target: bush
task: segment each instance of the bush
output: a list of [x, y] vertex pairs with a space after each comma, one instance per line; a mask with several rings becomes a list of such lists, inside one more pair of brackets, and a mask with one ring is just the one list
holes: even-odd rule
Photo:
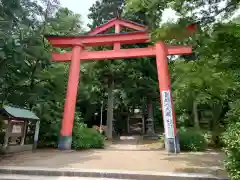
[[223, 135], [223, 138], [222, 138], [225, 144], [225, 146], [224, 150], [226, 154], [225, 166], [231, 178], [231, 180], [239, 180], [240, 178], [240, 122], [232, 122], [228, 127], [226, 131]]
[[201, 135], [203, 135], [206, 142], [208, 146], [212, 146], [212, 136], [213, 136], [211, 131], [202, 131], [203, 134]]
[[226, 117], [225, 122], [229, 123], [228, 126], [223, 134], [222, 139], [224, 143], [224, 150], [226, 155], [226, 159], [224, 163], [225, 167], [229, 174], [232, 180], [239, 180], [240, 178], [240, 99], [237, 99], [235, 102], [229, 103], [230, 107], [230, 109], [227, 113]]
[[212, 134], [211, 142], [210, 146], [212, 146], [214, 148], [220, 148], [224, 147], [224, 143], [222, 139], [223, 131], [221, 127], [219, 127], [219, 128], [213, 131]]
[[158, 137], [158, 139], [160, 143], [164, 144], [165, 139], [164, 135], [162, 135]]
[[81, 124], [75, 124], [75, 126], [73, 130], [73, 138], [72, 145], [73, 149], [81, 149], [98, 148], [103, 148], [104, 146], [104, 137], [96, 130], [92, 128], [87, 128], [85, 125]]
[[178, 133], [179, 137], [180, 145], [181, 150], [186, 151], [201, 151], [205, 150], [207, 146], [207, 142], [204, 136], [204, 132], [203, 134], [201, 131], [194, 129], [187, 129], [181, 128]]
[[204, 137], [206, 141], [208, 147], [215, 148], [221, 148], [225, 145], [224, 144], [221, 138], [223, 132], [222, 131], [220, 128], [215, 129], [217, 130], [211, 131], [202, 131]]

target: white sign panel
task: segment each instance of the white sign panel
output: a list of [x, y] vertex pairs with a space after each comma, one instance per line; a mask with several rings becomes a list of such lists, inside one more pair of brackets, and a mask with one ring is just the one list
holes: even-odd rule
[[36, 124], [34, 137], [34, 141], [37, 142], [38, 140], [39, 133], [40, 125], [40, 121], [37, 121]]
[[163, 116], [165, 131], [166, 137], [169, 138], [174, 138], [174, 133], [173, 116], [172, 107], [171, 98], [171, 94], [169, 90], [167, 91], [162, 91], [162, 100]]
[[22, 131], [22, 127], [19, 125], [13, 125], [12, 129], [12, 133], [19, 133], [19, 135]]

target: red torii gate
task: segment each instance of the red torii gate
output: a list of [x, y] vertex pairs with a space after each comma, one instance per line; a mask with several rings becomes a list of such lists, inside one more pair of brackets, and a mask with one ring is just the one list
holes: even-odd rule
[[[185, 46], [174, 46], [166, 45], [162, 42], [157, 42], [155, 46], [151, 46], [144, 48], [121, 49], [121, 44], [126, 44], [145, 43], [149, 42], [149, 34], [146, 26], [131, 21], [115, 18], [91, 31], [85, 36], [61, 36], [47, 35], [45, 36], [54, 47], [72, 47], [72, 51], [64, 53], [52, 53], [52, 60], [58, 62], [71, 62], [70, 67], [68, 84], [65, 104], [60, 137], [59, 142], [59, 148], [63, 150], [71, 149], [72, 133], [77, 92], [79, 80], [80, 66], [80, 61], [95, 60], [116, 59], [131, 58], [156, 56], [156, 60], [160, 93], [166, 140], [167, 148], [169, 152], [173, 152], [179, 151], [179, 144], [177, 138], [176, 125], [176, 121], [172, 99], [170, 78], [168, 70], [168, 55], [173, 55], [188, 54], [192, 53], [191, 47]], [[103, 46], [106, 45], [114, 45], [113, 50], [97, 51], [89, 51], [84, 49], [85, 47], [92, 46]], [[120, 33], [122, 27], [123, 27], [135, 30], [135, 32], [125, 33]], [[110, 28], [115, 27], [115, 34], [102, 34]]]

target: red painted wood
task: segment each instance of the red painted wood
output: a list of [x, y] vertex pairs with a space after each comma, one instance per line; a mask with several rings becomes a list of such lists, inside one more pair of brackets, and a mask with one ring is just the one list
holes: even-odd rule
[[168, 53], [168, 55], [178, 55], [187, 54], [191, 54], [192, 52], [192, 48], [189, 46], [168, 46], [166, 45]]
[[[162, 92], [165, 91], [170, 91], [171, 95], [172, 93], [171, 88], [171, 84], [170, 75], [168, 69], [168, 58], [167, 60], [168, 52], [168, 48], [163, 42], [159, 42], [157, 43], [156, 44], [156, 60], [158, 77], [160, 94], [160, 97], [162, 97]], [[172, 98], [172, 94], [171, 97], [172, 112], [173, 122], [174, 134], [176, 137], [176, 118], [173, 103]], [[164, 109], [163, 106], [163, 99], [161, 98], [162, 109]], [[165, 118], [164, 121], [166, 121]]]
[[[112, 50], [100, 51], [91, 51], [93, 52], [86, 51], [82, 51], [81, 55], [78, 57], [82, 60], [98, 60], [127, 58], [147, 57], [156, 55], [155, 48], [156, 47], [151, 46], [147, 48], [123, 49], [117, 50], [116, 51]], [[191, 47], [185, 46], [167, 46], [168, 55], [190, 54], [192, 51]], [[56, 53], [52, 53], [52, 59], [53, 61], [62, 62], [70, 61], [71, 59], [71, 52], [66, 52], [68, 53], [61, 53], [63, 54]]]
[[106, 31], [112, 27], [116, 26], [115, 25], [115, 22], [116, 18], [113, 19], [109, 21], [105, 24], [97, 27], [89, 32], [88, 34], [91, 35], [96, 35], [102, 33], [102, 34]]
[[71, 61], [72, 52], [71, 54], [71, 52], [61, 53], [57, 53], [53, 52], [52, 55], [51, 60], [57, 62], [67, 62]]
[[149, 47], [147, 48], [127, 49], [113, 50], [102, 51], [86, 52], [88, 51], [83, 52], [80, 58], [84, 60], [98, 60], [115, 59], [130, 58], [134, 58], [146, 56], [147, 57], [151, 56], [155, 56], [155, 52], [153, 47]]
[[138, 31], [146, 31], [147, 29], [147, 27], [142, 25], [141, 26], [135, 23], [130, 23], [127, 21], [125, 21], [119, 20], [119, 23], [120, 25], [128, 28], [131, 29]]
[[[83, 51], [80, 56], [80, 59], [83, 60], [103, 60], [110, 59], [129, 58], [137, 57], [150, 56], [155, 56], [155, 52], [153, 47], [148, 47], [150, 48], [145, 48], [127, 49], [114, 50], [98, 51], [93, 51], [91, 52], [87, 51]], [[52, 53], [52, 60], [55, 61], [62, 62], [71, 61], [71, 52], [66, 52], [68, 53], [61, 53], [63, 54], [56, 53]]]
[[185, 28], [190, 32], [191, 33], [195, 32], [197, 28], [197, 24], [194, 23], [189, 25]]
[[61, 135], [64, 136], [71, 136], [72, 134], [72, 130], [73, 126], [75, 109], [77, 93], [79, 80], [80, 68], [80, 55], [83, 48], [84, 47], [79, 46], [75, 46], [72, 51], [70, 68], [69, 71], [69, 76], [67, 90], [66, 98], [64, 108], [63, 121], [62, 119]]
[[109, 34], [105, 35], [89, 36], [68, 37], [46, 37], [51, 44], [55, 47], [71, 47], [80, 43], [85, 46], [95, 46], [108, 45], [112, 45], [117, 42], [117, 43], [126, 44], [145, 43], [149, 41], [149, 34], [145, 32], [131, 32], [133, 33], [119, 34]]
[[97, 27], [89, 32], [88, 34], [90, 35], [94, 35], [98, 34], [103, 33], [110, 28], [114, 26], [116, 25], [114, 24], [119, 24], [125, 27], [127, 27], [134, 30], [139, 31], [145, 31], [147, 28], [147, 26], [140, 24], [136, 23], [132, 21], [116, 18], [114, 18], [112, 19], [106, 23]]
[[[115, 33], [118, 34], [121, 32], [121, 28], [119, 23], [116, 23], [115, 26]], [[117, 43], [114, 43], [114, 50], [118, 50], [121, 49], [121, 44], [119, 42], [115, 42]]]

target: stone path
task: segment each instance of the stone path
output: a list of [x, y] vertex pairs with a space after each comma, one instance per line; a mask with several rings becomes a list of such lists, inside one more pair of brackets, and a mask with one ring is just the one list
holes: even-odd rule
[[140, 141], [141, 137], [139, 136], [121, 136], [120, 139], [105, 146], [105, 149], [111, 150], [109, 149], [120, 150], [139, 150], [138, 142]]
[[70, 177], [62, 176], [58, 177], [57, 175], [57, 177], [45, 176], [36, 176], [20, 175], [0, 175], [0, 179], [3, 180], [44, 180], [42, 179], [47, 180], [122, 180], [120, 179], [104, 178], [99, 178], [83, 177]]
[[158, 150], [163, 150], [163, 143], [162, 145], [159, 141], [153, 140], [143, 140], [143, 137], [141, 136], [121, 136], [120, 139], [113, 142], [109, 142], [105, 145], [105, 149], [111, 150], [137, 150], [141, 151]]
[[[20, 175], [0, 175], [0, 179], [3, 180], [44, 180], [42, 179], [47, 180], [122, 180], [120, 179], [104, 178], [99, 178], [83, 177], [70, 177], [62, 176], [58, 177], [57, 175], [57, 177], [45, 176], [36, 176]], [[127, 180], [126, 178], [125, 180]]]

